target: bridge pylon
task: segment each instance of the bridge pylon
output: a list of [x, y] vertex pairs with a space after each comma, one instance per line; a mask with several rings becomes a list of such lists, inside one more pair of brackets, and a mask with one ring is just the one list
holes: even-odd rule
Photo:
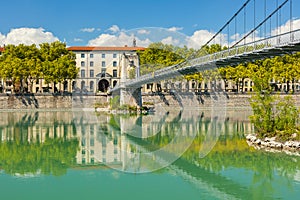
[[121, 63], [120, 84], [120, 94], [119, 92], [120, 98], [120, 106], [125, 105], [134, 106], [138, 108], [139, 110], [142, 106], [142, 100], [141, 87], [125, 87], [125, 82], [130, 81], [129, 76], [129, 71], [131, 68], [135, 68], [136, 72], [136, 77], [140, 76], [139, 75], [139, 58], [137, 54], [129, 55], [123, 54], [121, 59]]

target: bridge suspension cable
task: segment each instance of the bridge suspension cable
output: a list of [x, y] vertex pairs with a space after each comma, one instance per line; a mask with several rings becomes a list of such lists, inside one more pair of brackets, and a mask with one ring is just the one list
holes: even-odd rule
[[286, 0], [278, 7], [266, 18], [258, 25], [247, 34], [243, 37], [240, 40], [230, 47], [231, 48], [235, 47], [236, 46], [242, 41], [246, 39], [247, 37], [253, 33], [260, 27], [269, 19], [281, 9], [289, 0]]
[[230, 24], [232, 20], [236, 18], [240, 12], [244, 9], [251, 0], [247, 0], [243, 5], [227, 22], [214, 36], [201, 47], [202, 48], [206, 46], [213, 40]]

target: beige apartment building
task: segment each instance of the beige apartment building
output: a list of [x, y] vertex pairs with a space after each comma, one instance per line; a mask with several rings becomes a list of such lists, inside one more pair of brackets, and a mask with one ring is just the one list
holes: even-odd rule
[[128, 71], [130, 67], [137, 68], [139, 65], [138, 51], [142, 51], [146, 49], [142, 47], [130, 47], [126, 46], [122, 47], [87, 47], [84, 46], [80, 47], [69, 47], [68, 49], [76, 54], [76, 64], [79, 69], [79, 75], [77, 79], [72, 81], [72, 90], [91, 92], [96, 93], [107, 92], [108, 89], [113, 87], [120, 82], [121, 67], [121, 63], [122, 59], [126, 59], [126, 62], [128, 66]]

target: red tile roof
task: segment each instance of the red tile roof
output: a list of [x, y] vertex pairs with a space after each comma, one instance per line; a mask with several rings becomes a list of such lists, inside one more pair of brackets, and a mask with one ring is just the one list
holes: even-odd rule
[[0, 47], [0, 52], [3, 52], [4, 50], [4, 48], [2, 47]]
[[141, 47], [126, 47], [128, 46], [120, 47], [101, 47], [85, 46], [72, 46], [74, 47], [69, 47], [68, 50], [73, 51], [131, 51], [144, 50], [147, 48]]

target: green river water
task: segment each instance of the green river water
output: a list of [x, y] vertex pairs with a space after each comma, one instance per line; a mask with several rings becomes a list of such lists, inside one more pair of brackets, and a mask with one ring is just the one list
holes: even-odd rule
[[248, 145], [245, 139], [245, 134], [252, 133], [253, 129], [248, 119], [249, 111], [229, 111], [219, 114], [208, 111], [173, 111], [142, 116], [96, 114], [89, 111], [82, 112], [74, 111], [0, 112], [0, 199], [26, 199], [30, 200], [41, 199], [45, 200], [56, 199], [127, 199], [171, 199], [283, 199], [299, 199], [300, 193], [300, 157], [295, 156], [284, 153], [275, 153], [256, 150]]

